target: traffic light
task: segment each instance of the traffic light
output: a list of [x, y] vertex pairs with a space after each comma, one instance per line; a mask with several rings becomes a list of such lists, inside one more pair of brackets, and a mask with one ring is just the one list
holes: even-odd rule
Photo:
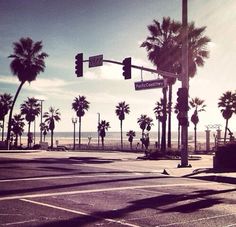
[[76, 59], [75, 62], [75, 73], [77, 76], [78, 77], [82, 77], [83, 75], [83, 53], [80, 53], [76, 55], [75, 58]]
[[184, 114], [180, 112], [179, 114], [178, 112], [177, 118], [179, 122], [179, 125], [184, 126], [189, 126], [189, 123], [187, 117], [183, 115]]
[[177, 109], [181, 112], [188, 111], [189, 108], [188, 103], [188, 89], [186, 88], [179, 88], [177, 92]]
[[131, 57], [127, 57], [129, 58], [125, 58], [122, 63], [123, 63], [123, 75], [125, 79], [131, 79]]

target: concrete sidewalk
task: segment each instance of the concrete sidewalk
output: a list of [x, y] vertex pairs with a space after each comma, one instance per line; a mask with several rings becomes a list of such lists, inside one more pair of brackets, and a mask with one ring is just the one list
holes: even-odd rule
[[[236, 170], [232, 171], [227, 170], [223, 171], [219, 171], [213, 170], [213, 155], [192, 155], [189, 159], [189, 163], [193, 167], [178, 168], [178, 164], [180, 164], [180, 160], [176, 159], [166, 160], [168, 159], [156, 160], [150, 160], [136, 159], [144, 154], [140, 153], [127, 152], [111, 151], [48, 151], [30, 150], [8, 151], [0, 150], [0, 156], [3, 158], [35, 159], [54, 158], [63, 158], [76, 161], [76, 160], [80, 160], [79, 165], [83, 165], [83, 161], [86, 157], [86, 159], [97, 160], [94, 162], [85, 162], [84, 164], [88, 166], [100, 167], [110, 169], [122, 171], [134, 172], [139, 173], [154, 173], [165, 174], [174, 177], [188, 177], [200, 179], [205, 180], [236, 184]], [[102, 162], [102, 165], [98, 162]]]

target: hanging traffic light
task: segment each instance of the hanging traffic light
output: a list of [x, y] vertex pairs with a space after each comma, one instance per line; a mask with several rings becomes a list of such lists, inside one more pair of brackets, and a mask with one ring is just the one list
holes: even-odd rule
[[189, 111], [187, 110], [189, 109], [188, 102], [188, 89], [186, 88], [179, 88], [177, 92], [177, 109], [181, 112]]
[[78, 77], [83, 77], [83, 53], [80, 53], [76, 55], [75, 58], [76, 59], [75, 62], [75, 73], [77, 76]]
[[125, 79], [131, 79], [131, 57], [127, 57], [129, 58], [125, 58], [122, 63], [123, 63], [123, 75]]
[[179, 120], [179, 125], [184, 126], [189, 126], [188, 118], [184, 115], [183, 114], [182, 112], [179, 112], [177, 116], [178, 122]]

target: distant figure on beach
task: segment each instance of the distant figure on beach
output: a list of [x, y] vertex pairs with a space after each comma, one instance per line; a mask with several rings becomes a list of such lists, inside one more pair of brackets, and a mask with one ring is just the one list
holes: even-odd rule
[[92, 137], [90, 137], [92, 136], [88, 137], [88, 146], [90, 146], [91, 141]]

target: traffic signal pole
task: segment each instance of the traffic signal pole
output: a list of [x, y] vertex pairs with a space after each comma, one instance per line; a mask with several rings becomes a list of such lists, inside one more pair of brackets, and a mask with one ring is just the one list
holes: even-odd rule
[[[188, 91], [189, 87], [188, 68], [188, 24], [187, 5], [187, 0], [182, 0], [182, 24], [183, 28], [182, 45], [182, 76], [181, 74], [182, 88], [187, 88], [187, 94], [185, 98], [188, 103]], [[188, 165], [188, 123], [187, 125], [183, 125], [181, 128], [181, 142], [182, 140], [181, 147], [181, 167], [187, 167]], [[182, 113], [188, 120], [188, 109], [187, 111], [183, 111]]]
[[[132, 65], [131, 63], [131, 68], [139, 69], [145, 71], [153, 73], [156, 73], [162, 76], [173, 78], [181, 79], [181, 75], [172, 73], [170, 72], [164, 71], [157, 69], [158, 70], [154, 69], [148, 68], [142, 66]], [[103, 59], [103, 62], [111, 63], [121, 65], [125, 65], [121, 62], [112, 60], [107, 60]], [[89, 60], [83, 60], [83, 62], [89, 62]]]

